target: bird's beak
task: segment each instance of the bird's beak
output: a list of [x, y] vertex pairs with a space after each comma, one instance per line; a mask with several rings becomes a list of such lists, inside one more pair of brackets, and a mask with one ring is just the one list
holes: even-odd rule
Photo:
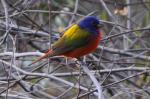
[[100, 23], [96, 26], [99, 28], [105, 27], [104, 26], [104, 24], [102, 23]]

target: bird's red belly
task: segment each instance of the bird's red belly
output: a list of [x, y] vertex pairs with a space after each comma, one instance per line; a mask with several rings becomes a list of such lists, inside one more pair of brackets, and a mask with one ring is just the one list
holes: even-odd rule
[[83, 56], [92, 52], [96, 49], [98, 45], [101, 38], [100, 34], [99, 36], [95, 37], [93, 37], [89, 43], [85, 46], [81, 47], [69, 52], [64, 53], [63, 55], [68, 57], [77, 58]]

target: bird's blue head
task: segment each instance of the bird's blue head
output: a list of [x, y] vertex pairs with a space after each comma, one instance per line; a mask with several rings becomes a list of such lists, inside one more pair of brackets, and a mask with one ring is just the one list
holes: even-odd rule
[[90, 33], [97, 34], [98, 34], [100, 26], [101, 26], [101, 23], [97, 17], [93, 16], [88, 16], [83, 19], [78, 23], [79, 27], [84, 29], [90, 32]]

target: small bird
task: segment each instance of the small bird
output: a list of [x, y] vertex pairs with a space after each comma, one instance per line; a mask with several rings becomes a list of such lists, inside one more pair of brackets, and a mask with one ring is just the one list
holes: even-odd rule
[[94, 51], [97, 47], [101, 39], [101, 34], [102, 36], [100, 29], [102, 27], [102, 23], [99, 21], [97, 17], [93, 16], [88, 16], [84, 18], [76, 24], [74, 24], [69, 28], [65, 31], [61, 38], [53, 44], [52, 49], [49, 49], [44, 55], [40, 57], [36, 60], [29, 65], [31, 65], [45, 58], [50, 57], [62, 55], [68, 57], [74, 58], [78, 58], [82, 56], [86, 55]]

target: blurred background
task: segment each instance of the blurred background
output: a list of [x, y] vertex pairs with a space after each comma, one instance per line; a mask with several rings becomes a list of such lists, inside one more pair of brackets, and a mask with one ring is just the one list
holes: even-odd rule
[[150, 0], [0, 0], [0, 95], [1, 99], [98, 99], [97, 91], [93, 82], [82, 69], [81, 67], [76, 64], [73, 60], [68, 60], [67, 63], [65, 58], [60, 56], [48, 59], [45, 59], [31, 66], [27, 66], [49, 49], [52, 45], [63, 33], [71, 24], [76, 23], [81, 19], [89, 15], [97, 16], [104, 25], [104, 26], [101, 30], [103, 33], [103, 37], [96, 51], [86, 56], [79, 59], [81, 62], [84, 61], [91, 72], [99, 82], [99, 83], [103, 88], [103, 92], [105, 99], [149, 99], [150, 95], [150, 76], [149, 72], [150, 62], [150, 43], [148, 43], [150, 40]]

